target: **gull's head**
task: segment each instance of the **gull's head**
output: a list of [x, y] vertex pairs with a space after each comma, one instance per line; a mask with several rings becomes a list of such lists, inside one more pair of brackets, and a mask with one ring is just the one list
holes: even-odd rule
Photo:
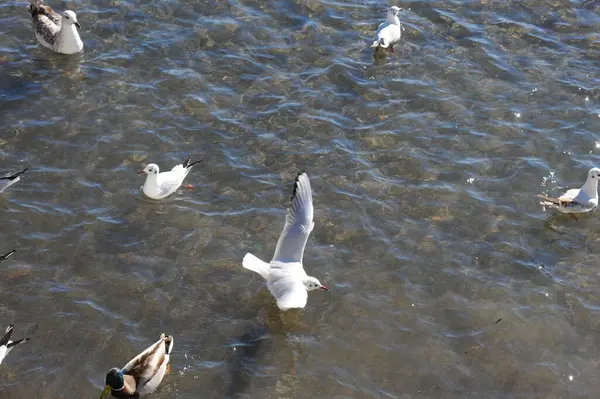
[[401, 10], [400, 8], [396, 6], [391, 6], [388, 12], [387, 13], [397, 17]]
[[125, 384], [124, 383], [124, 375], [122, 370], [118, 368], [113, 368], [107, 373], [105, 381], [106, 385], [101, 395], [101, 399], [105, 397], [110, 393], [111, 389], [118, 391], [123, 389]]
[[600, 168], [592, 168], [588, 173], [588, 180], [593, 179], [597, 181], [598, 180], [600, 180]]
[[80, 24], [78, 23], [76, 15], [73, 11], [69, 10], [65, 11], [64, 11], [62, 16], [62, 20], [68, 24], [74, 24], [77, 28], [81, 28]]
[[148, 164], [144, 169], [139, 171], [138, 174], [149, 174], [147, 175], [154, 174], [159, 174], [159, 169], [158, 165], [154, 164]]
[[305, 287], [307, 291], [313, 291], [311, 290], [321, 289], [327, 291], [328, 291], [328, 289], [325, 285], [321, 284], [319, 280], [317, 278], [311, 277], [306, 277], [308, 278], [303, 281]]

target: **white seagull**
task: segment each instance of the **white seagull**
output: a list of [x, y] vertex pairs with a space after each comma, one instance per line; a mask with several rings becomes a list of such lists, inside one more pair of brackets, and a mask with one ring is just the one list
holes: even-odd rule
[[396, 6], [392, 6], [387, 13], [386, 20], [380, 24], [376, 33], [376, 40], [372, 43], [371, 47], [376, 48], [376, 52], [380, 48], [385, 49], [389, 47], [390, 51], [393, 52], [393, 45], [401, 39], [401, 24], [398, 15], [401, 9]]
[[248, 252], [243, 259], [243, 267], [259, 274], [266, 280], [268, 289], [275, 298], [278, 306], [283, 311], [293, 308], [304, 308], [307, 302], [308, 292], [316, 289], [329, 290], [318, 279], [307, 275], [303, 267], [303, 254], [309, 235], [314, 228], [313, 214], [312, 193], [309, 179], [306, 173], [302, 172], [296, 178], [294, 189], [284, 228], [279, 238], [275, 252], [270, 264], [263, 261]]
[[171, 171], [160, 173], [158, 165], [154, 164], [147, 165], [144, 169], [139, 171], [138, 174], [147, 174], [145, 182], [143, 186], [143, 193], [148, 197], [152, 199], [159, 200], [167, 197], [176, 191], [181, 185], [193, 166], [198, 163], [202, 162], [202, 160], [191, 162], [191, 158], [187, 158], [183, 163], [174, 167]]
[[13, 250], [5, 254], [0, 256], [0, 261], [6, 260], [7, 259], [11, 256], [17, 251], [15, 250]]
[[0, 365], [4, 359], [13, 348], [17, 345], [24, 342], [30, 340], [30, 338], [26, 338], [15, 341], [14, 342], [10, 340], [13, 331], [14, 325], [10, 324], [6, 330], [3, 337], [0, 340]]
[[12, 175], [1, 177], [0, 178], [0, 193], [1, 193], [7, 189], [7, 188], [16, 183], [20, 180], [20, 176], [28, 170], [28, 168], [25, 168], [25, 169]]
[[66, 54], [72, 54], [79, 53], [83, 48], [83, 43], [78, 32], [79, 25], [75, 12], [68, 10], [63, 12], [62, 17], [48, 6], [44, 5], [43, 0], [29, 0], [31, 4], [27, 7], [32, 16], [36, 37], [39, 43], [48, 48], [56, 52]]
[[598, 204], [598, 181], [600, 178], [600, 168], [592, 168], [588, 173], [587, 179], [584, 185], [579, 189], [570, 189], [561, 196], [557, 198], [550, 197], [543, 195], [538, 195], [538, 197], [544, 200], [540, 204], [556, 209], [561, 212], [569, 214], [586, 213], [596, 208]]

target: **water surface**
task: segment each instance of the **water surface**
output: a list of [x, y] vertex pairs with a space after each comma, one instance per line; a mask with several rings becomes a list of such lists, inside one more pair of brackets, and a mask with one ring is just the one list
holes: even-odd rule
[[[0, 197], [0, 253], [18, 247], [17, 255], [0, 265], [0, 324], [16, 323], [15, 337], [31, 336], [33, 341], [14, 350], [0, 368], [0, 396], [5, 399], [93, 397], [101, 392], [106, 371], [122, 365], [166, 332], [174, 335], [173, 369], [152, 398], [595, 398], [600, 387], [598, 378], [600, 222], [596, 213], [575, 221], [543, 210], [534, 196], [538, 193], [556, 195], [583, 182], [589, 168], [600, 165], [599, 4], [587, 1], [420, 1], [402, 3], [403, 41], [387, 59], [375, 63], [367, 46], [388, 5], [372, 1], [69, 1], [47, 1], [53, 8], [76, 10], [86, 51], [72, 58], [53, 54], [36, 44], [24, 2], [7, 1], [0, 5], [0, 172], [31, 167], [24, 180]], [[311, 292], [306, 310], [280, 314], [259, 277], [240, 267], [246, 251], [269, 261], [282, 226], [294, 176], [302, 169], [309, 173], [314, 194], [316, 224], [305, 253], [305, 269], [331, 288], [328, 293]], [[150, 161], [169, 169], [190, 154], [205, 160], [186, 178], [195, 190], [182, 189], [160, 204], [142, 198], [139, 189], [144, 180], [134, 173]]]

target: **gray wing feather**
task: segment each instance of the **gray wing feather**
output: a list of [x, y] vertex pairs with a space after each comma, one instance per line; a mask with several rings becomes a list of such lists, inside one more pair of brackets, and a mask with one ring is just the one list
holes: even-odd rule
[[313, 213], [312, 193], [309, 179], [306, 173], [303, 172], [297, 176], [290, 206], [287, 213], [285, 226], [279, 238], [275, 253], [272, 261], [287, 262], [302, 262], [304, 250], [309, 236], [314, 226]]

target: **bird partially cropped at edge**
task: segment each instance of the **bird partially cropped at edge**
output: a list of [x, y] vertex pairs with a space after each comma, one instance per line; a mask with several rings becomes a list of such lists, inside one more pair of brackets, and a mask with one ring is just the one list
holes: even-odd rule
[[138, 174], [148, 174], [142, 189], [143, 193], [149, 198], [157, 200], [164, 199], [176, 191], [181, 185], [193, 166], [203, 161], [201, 160], [192, 162], [190, 157], [183, 162], [183, 164], [177, 165], [170, 171], [160, 173], [158, 165], [154, 164], [148, 164], [144, 169], [139, 171]]
[[309, 236], [314, 227], [312, 195], [310, 182], [306, 173], [302, 172], [296, 177], [291, 203], [286, 216], [285, 226], [279, 238], [273, 258], [270, 263], [264, 262], [248, 252], [243, 259], [242, 267], [260, 274], [266, 281], [267, 287], [276, 300], [279, 308], [283, 311], [294, 308], [304, 308], [307, 302], [308, 292], [316, 289], [329, 290], [318, 279], [307, 275], [303, 267], [303, 253]]
[[16, 183], [20, 180], [20, 176], [25, 173], [28, 169], [29, 168], [25, 168], [24, 170], [8, 176], [0, 177], [0, 193], [4, 192], [7, 188]]
[[0, 256], [0, 261], [6, 260], [7, 259], [11, 256], [17, 251], [15, 250], [13, 250], [5, 254]]
[[43, 0], [29, 0], [30, 2], [28, 9], [32, 16], [36, 37], [39, 43], [48, 48], [56, 52], [64, 54], [74, 54], [83, 51], [83, 43], [79, 35], [78, 29], [81, 28], [76, 15], [73, 11], [67, 10], [63, 12], [62, 17], [51, 8], [45, 5]]
[[162, 381], [168, 370], [168, 366], [170, 354], [173, 348], [174, 341], [172, 336], [167, 336], [163, 333], [158, 341], [149, 347], [125, 365], [122, 369], [116, 368], [111, 369], [107, 374], [105, 379], [106, 385], [101, 395], [100, 399], [102, 399], [110, 393], [114, 398], [121, 399], [137, 398], [141, 396], [146, 395], [154, 391]]
[[562, 213], [571, 214], [577, 214], [586, 213], [595, 209], [598, 205], [598, 182], [600, 178], [600, 168], [592, 168], [588, 173], [587, 180], [581, 188], [577, 189], [571, 189], [567, 191], [559, 197], [555, 198], [543, 195], [538, 195], [542, 200], [540, 204], [557, 210]]
[[376, 33], [376, 38], [370, 46], [376, 50], [389, 48], [390, 51], [393, 52], [393, 46], [401, 39], [401, 24], [398, 15], [401, 10], [398, 6], [391, 6], [387, 13], [386, 20], [382, 23], [379, 26]]
[[30, 340], [30, 338], [25, 338], [15, 341], [14, 342], [10, 340], [14, 328], [14, 324], [10, 324], [6, 330], [4, 334], [0, 340], [0, 365], [4, 359], [13, 348], [18, 345], [22, 343]]

